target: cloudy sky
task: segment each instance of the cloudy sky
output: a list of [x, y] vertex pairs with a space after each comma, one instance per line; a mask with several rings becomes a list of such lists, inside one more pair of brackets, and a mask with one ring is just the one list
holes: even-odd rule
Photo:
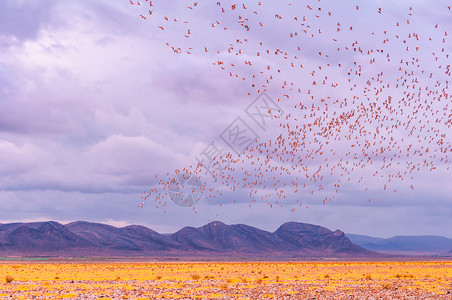
[[[346, 232], [379, 236], [430, 234], [452, 237], [452, 178], [449, 161], [444, 160], [450, 153], [450, 141], [442, 147], [435, 142], [428, 144], [431, 152], [438, 151], [436, 169], [424, 167], [400, 180], [393, 180], [390, 192], [372, 177], [374, 169], [364, 168], [352, 176], [362, 176], [366, 186], [354, 179], [325, 204], [321, 200], [334, 192], [335, 187], [327, 185], [319, 196], [303, 192], [293, 194], [272, 207], [266, 201], [249, 204], [247, 191], [226, 191], [211, 202], [201, 199], [195, 209], [176, 206], [167, 196], [164, 210], [151, 201], [138, 208], [144, 191], [158, 186], [157, 179], [196, 162], [196, 157], [238, 117], [246, 120], [245, 110], [265, 88], [270, 99], [291, 99], [279, 104], [286, 114], [296, 114], [292, 104], [317, 102], [307, 92], [316, 94], [317, 98], [354, 98], [350, 86], [364, 87], [369, 80], [373, 81], [384, 71], [384, 82], [395, 83], [400, 60], [412, 61], [412, 55], [404, 52], [406, 47], [416, 49], [413, 41], [385, 43], [385, 55], [390, 52], [392, 61], [369, 63], [369, 58], [354, 51], [342, 53], [354, 41], [363, 49], [379, 49], [387, 34], [393, 40], [419, 35], [425, 42], [417, 54], [418, 63], [426, 70], [415, 79], [419, 86], [433, 90], [440, 81], [443, 94], [449, 93], [446, 54], [451, 52], [451, 43], [444, 43], [447, 30], [452, 35], [452, 13], [448, 7], [449, 1], [376, 1], [302, 1], [289, 6], [289, 1], [259, 6], [257, 1], [242, 1], [249, 11], [236, 9], [222, 14], [214, 3], [209, 5], [201, 2], [195, 8], [193, 1], [155, 2], [152, 8], [146, 0], [139, 6], [137, 1], [77, 0], [60, 1], [52, 0], [25, 1], [2, 0], [0, 6], [0, 222], [57, 220], [64, 223], [79, 220], [103, 222], [117, 226], [141, 224], [162, 232], [173, 232], [184, 226], [200, 226], [214, 219], [230, 224], [244, 223], [272, 231], [286, 221], [307, 222]], [[450, 140], [451, 98], [442, 98], [430, 107], [422, 106], [432, 120], [440, 118], [443, 111], [450, 120], [435, 123], [435, 130]], [[326, 78], [340, 85], [334, 90], [311, 86], [313, 79], [312, 70], [317, 70], [316, 78]], [[296, 52], [298, 47], [302, 48], [303, 69], [294, 70], [284, 57]], [[352, 82], [338, 65], [356, 68], [356, 62], [363, 66], [362, 74]], [[279, 123], [274, 122], [268, 132], [259, 134], [262, 142], [280, 134]], [[270, 49], [282, 49], [281, 54], [256, 56], [260, 41]], [[347, 161], [348, 144], [334, 142], [327, 147], [334, 148]], [[266, 79], [260, 76], [269, 66], [274, 73], [275, 83], [262, 87]], [[397, 101], [403, 94], [392, 86], [384, 92]], [[410, 141], [403, 131], [391, 135], [402, 144]], [[249, 32], [236, 20], [240, 14], [253, 26]], [[295, 28], [291, 21], [296, 17], [310, 26]], [[294, 91], [281, 90], [286, 79], [293, 83]], [[298, 40], [289, 37], [295, 33], [306, 36]], [[241, 166], [252, 169], [245, 158]], [[298, 87], [306, 92], [295, 97]], [[326, 64], [337, 64], [326, 72]], [[422, 133], [428, 143], [427, 127]], [[409, 120], [408, 112], [400, 121]], [[254, 87], [248, 78], [255, 78]], [[251, 60], [254, 65], [242, 64]]]

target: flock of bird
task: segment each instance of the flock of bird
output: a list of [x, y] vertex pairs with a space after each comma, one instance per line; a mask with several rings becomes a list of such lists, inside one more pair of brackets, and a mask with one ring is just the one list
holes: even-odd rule
[[[390, 3], [381, 3], [382, 7], [375, 7], [372, 1], [356, 3], [319, 0], [266, 3], [259, 1], [246, 1], [239, 3], [228, 1], [208, 2], [148, 0], [138, 1], [130, 0], [130, 4], [136, 7], [143, 21], [149, 22], [157, 35], [171, 40], [164, 42], [175, 55], [194, 56], [210, 61], [213, 67], [222, 71], [233, 87], [247, 85], [250, 102], [263, 91], [274, 96], [286, 113], [267, 138], [258, 140], [239, 156], [229, 153], [222, 158], [224, 167], [213, 182], [207, 178], [202, 165], [196, 163], [160, 178], [156, 175], [156, 184], [145, 192], [141, 206], [151, 198], [157, 208], [167, 209], [168, 189], [177, 174], [189, 173], [198, 175], [203, 183], [204, 199], [222, 206], [224, 193], [237, 193], [237, 202], [249, 201], [249, 206], [263, 200], [269, 207], [281, 207], [291, 202], [291, 211], [295, 213], [295, 207], [304, 207], [303, 200], [310, 195], [316, 195], [324, 203], [331, 201], [344, 189], [348, 191], [359, 184], [363, 191], [374, 191], [380, 189], [396, 192], [396, 181], [402, 186], [407, 182], [412, 190], [415, 174], [422, 170], [449, 169], [451, 148], [450, 128], [452, 124], [452, 108], [449, 94], [450, 62], [450, 44], [446, 19], [452, 17], [451, 6], [438, 7], [438, 25], [422, 19], [432, 17], [413, 6], [389, 8]], [[269, 109], [268, 114], [277, 114]]]

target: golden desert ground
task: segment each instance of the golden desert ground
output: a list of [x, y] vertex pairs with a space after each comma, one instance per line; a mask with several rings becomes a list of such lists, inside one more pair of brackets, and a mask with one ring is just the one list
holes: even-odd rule
[[24, 262], [2, 261], [0, 265], [2, 280], [0, 284], [0, 299], [192, 299], [375, 299], [452, 299], [452, 261], [392, 262], [239, 262], [95, 262], [90, 261], [36, 262]]

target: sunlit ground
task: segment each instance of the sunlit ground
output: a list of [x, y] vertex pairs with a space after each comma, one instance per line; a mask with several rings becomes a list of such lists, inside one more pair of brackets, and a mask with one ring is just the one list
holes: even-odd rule
[[317, 262], [283, 263], [215, 263], [206, 262], [198, 263], [104, 262], [6, 262], [0, 263], [0, 273], [2, 277], [0, 285], [0, 299], [42, 299], [57, 298], [90, 299], [106, 298], [117, 299], [172, 299], [176, 298], [185, 299], [264, 299], [268, 298], [283, 299], [391, 299], [395, 298], [428, 299], [452, 299], [452, 262], [437, 261], [433, 262]]

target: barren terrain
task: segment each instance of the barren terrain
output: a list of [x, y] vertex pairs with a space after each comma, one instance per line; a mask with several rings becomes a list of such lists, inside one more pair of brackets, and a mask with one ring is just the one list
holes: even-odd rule
[[0, 272], [2, 279], [0, 286], [0, 299], [48, 299], [59, 298], [82, 299], [175, 299], [263, 299], [267, 298], [284, 299], [438, 299], [452, 299], [452, 262], [285, 262], [223, 263], [203, 262], [199, 263], [187, 262], [162, 263], [158, 262], [43, 262], [6, 262], [0, 263]]

